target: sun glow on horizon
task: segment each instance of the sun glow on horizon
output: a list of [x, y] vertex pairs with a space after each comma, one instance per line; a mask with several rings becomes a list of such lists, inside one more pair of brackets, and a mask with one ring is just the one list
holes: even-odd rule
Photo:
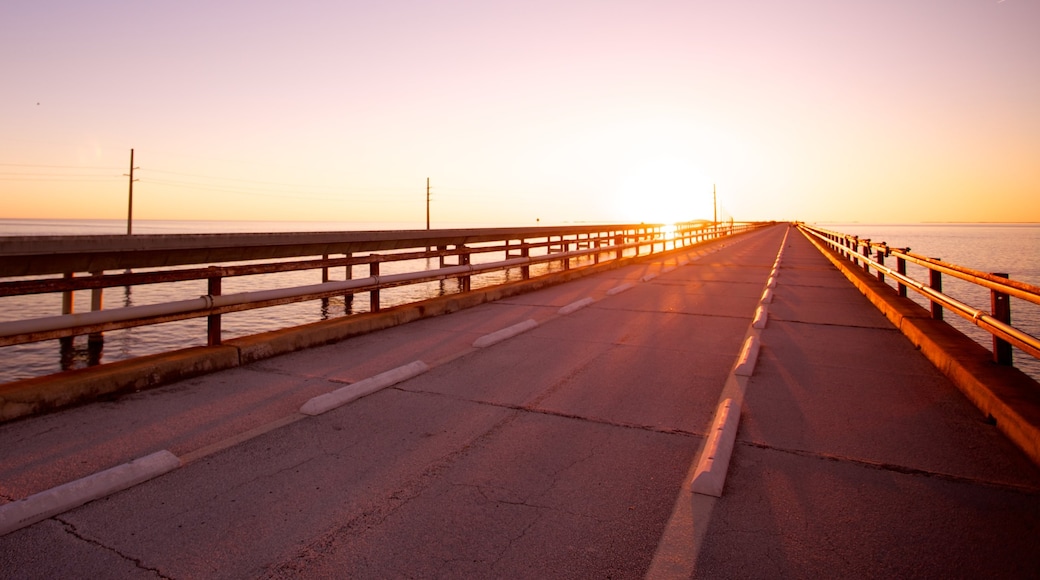
[[711, 219], [712, 213], [711, 183], [698, 166], [685, 160], [667, 157], [659, 157], [635, 164], [624, 173], [615, 192], [614, 208], [620, 218], [627, 221], [673, 224], [677, 222], [699, 219]]

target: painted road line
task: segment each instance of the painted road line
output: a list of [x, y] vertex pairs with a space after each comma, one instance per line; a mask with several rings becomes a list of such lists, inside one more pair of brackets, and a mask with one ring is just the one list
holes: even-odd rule
[[180, 466], [181, 462], [174, 454], [167, 450], [162, 450], [126, 463], [38, 493], [23, 499], [0, 506], [0, 536], [80, 506], [92, 501], [133, 486], [168, 472]]
[[656, 278], [660, 274], [656, 273], [650, 273], [641, 277], [640, 280], [642, 282], [648, 282]]
[[474, 341], [472, 346], [476, 348], [483, 348], [513, 337], [536, 327], [538, 324], [534, 319], [529, 319], [524, 321], [483, 336]]
[[768, 305], [764, 304], [760, 304], [756, 310], [754, 318], [751, 326], [756, 329], [763, 329], [766, 324], [768, 316]]
[[614, 287], [606, 291], [606, 295], [614, 295], [619, 294], [632, 288], [636, 285], [632, 283], [625, 283]]
[[313, 416], [321, 414], [382, 389], [414, 377], [427, 371], [429, 367], [423, 361], [418, 360], [357, 382], [328, 393], [314, 397], [306, 402], [300, 409], [300, 413]]
[[701, 455], [692, 484], [692, 492], [700, 494], [721, 497], [734, 444], [740, 413], [740, 405], [731, 398], [727, 398], [719, 405], [709, 438]]
[[740, 376], [750, 377], [753, 373], [759, 352], [760, 348], [760, 340], [757, 332], [748, 336], [745, 341], [736, 365], [733, 370], [733, 374]]
[[594, 303], [594, 299], [590, 297], [581, 299], [562, 307], [558, 310], [558, 314], [565, 315], [572, 313]]

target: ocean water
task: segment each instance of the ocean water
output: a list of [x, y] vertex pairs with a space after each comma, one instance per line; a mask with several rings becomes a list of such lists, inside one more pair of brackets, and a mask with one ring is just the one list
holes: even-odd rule
[[[819, 227], [869, 239], [873, 242], [885, 242], [891, 247], [909, 248], [914, 253], [942, 260], [989, 273], [1006, 273], [1013, 279], [1040, 287], [1040, 224], [915, 224], [893, 225], [851, 224], [818, 224]], [[980, 310], [990, 312], [990, 291], [982, 287], [944, 275], [943, 280], [943, 292]], [[1011, 319], [1013, 325], [1035, 337], [1040, 337], [1040, 306], [1012, 297], [1011, 304]], [[985, 347], [992, 348], [992, 336], [965, 319], [946, 310], [944, 320]], [[1014, 348], [1014, 365], [1040, 381], [1040, 361]], [[910, 277], [928, 284], [928, 271], [908, 262], [906, 271]], [[911, 299], [927, 308], [930, 303], [914, 290], [907, 290]], [[887, 280], [894, 288], [894, 282]], [[894, 261], [889, 266], [894, 268]]]
[[[1040, 224], [908, 224], [902, 225], [818, 224], [825, 228], [871, 239], [983, 271], [1008, 273], [1015, 279], [1040, 286]], [[101, 347], [89, 345], [85, 337], [78, 337], [70, 344], [51, 341], [1, 348], [5, 364], [0, 367], [0, 383], [149, 354], [206, 344], [206, 319], [196, 319], [108, 332]], [[229, 314], [222, 317], [223, 339], [369, 311], [368, 294], [363, 292], [350, 301], [334, 298]], [[135, 221], [134, 233], [157, 234], [325, 231], [362, 231], [422, 228], [411, 223], [326, 222], [277, 222]], [[41, 235], [124, 234], [127, 226], [123, 220], [0, 220], [0, 245], [6, 235]], [[149, 304], [196, 297], [206, 293], [205, 280], [105, 290], [104, 308]], [[322, 274], [317, 270], [225, 279], [222, 292], [229, 293], [320, 283]], [[0, 298], [0, 321], [59, 315], [60, 295]], [[459, 291], [455, 279], [382, 290], [383, 308]], [[989, 291], [945, 276], [944, 291], [968, 304], [988, 311]], [[1034, 336], [1040, 336], [1040, 306], [1012, 299], [1012, 322]], [[945, 320], [989, 349], [992, 342], [990, 335], [949, 312]], [[474, 289], [520, 278], [518, 269], [473, 277]], [[417, 260], [384, 266], [384, 273], [438, 268], [437, 260]], [[1016, 349], [1015, 365], [1040, 380], [1040, 362]], [[90, 292], [76, 292], [75, 312], [89, 311]], [[907, 274], [920, 280], [927, 280], [927, 272], [911, 264]], [[476, 263], [503, 259], [499, 253], [474, 256]], [[367, 267], [355, 266], [354, 278], [367, 277]], [[330, 279], [345, 279], [344, 269], [332, 269]], [[543, 265], [533, 275], [555, 270], [559, 266]], [[482, 224], [447, 224], [440, 227], [482, 227]], [[910, 291], [910, 295], [924, 307], [926, 300]]]

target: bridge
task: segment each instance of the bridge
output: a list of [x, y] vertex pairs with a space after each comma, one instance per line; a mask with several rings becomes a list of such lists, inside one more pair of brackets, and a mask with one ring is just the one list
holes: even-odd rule
[[951, 330], [837, 253], [822, 252], [820, 238], [782, 223], [688, 244], [681, 243], [560, 283], [272, 358], [263, 358], [126, 395], [0, 425], [0, 575], [4, 577], [696, 577], [943, 576], [1031, 577], [1040, 569], [1040, 472], [1036, 448], [1040, 391], [1034, 381], [1009, 365], [992, 364], [987, 350]]

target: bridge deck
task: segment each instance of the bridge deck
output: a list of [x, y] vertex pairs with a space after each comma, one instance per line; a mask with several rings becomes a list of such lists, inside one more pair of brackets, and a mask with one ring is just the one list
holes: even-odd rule
[[[0, 495], [8, 502], [163, 448], [185, 461], [183, 468], [0, 538], [0, 576], [333, 577], [640, 577], [650, 568], [664, 535], [671, 537], [667, 570], [703, 576], [1025, 576], [1040, 570], [1040, 471], [994, 429], [799, 233], [790, 231], [757, 367], [749, 381], [730, 473], [721, 499], [687, 494], [687, 473], [694, 464], [787, 228], [779, 226], [718, 245], [680, 268], [678, 258], [622, 269], [506, 300], [95, 405], [0, 426]], [[416, 360], [431, 367], [426, 373], [313, 418], [295, 413], [307, 399]], [[539, 326], [492, 346], [474, 349], [473, 340], [532, 318]], [[670, 534], [684, 505], [696, 532]], [[558, 309], [589, 296], [596, 301], [568, 315]]]

